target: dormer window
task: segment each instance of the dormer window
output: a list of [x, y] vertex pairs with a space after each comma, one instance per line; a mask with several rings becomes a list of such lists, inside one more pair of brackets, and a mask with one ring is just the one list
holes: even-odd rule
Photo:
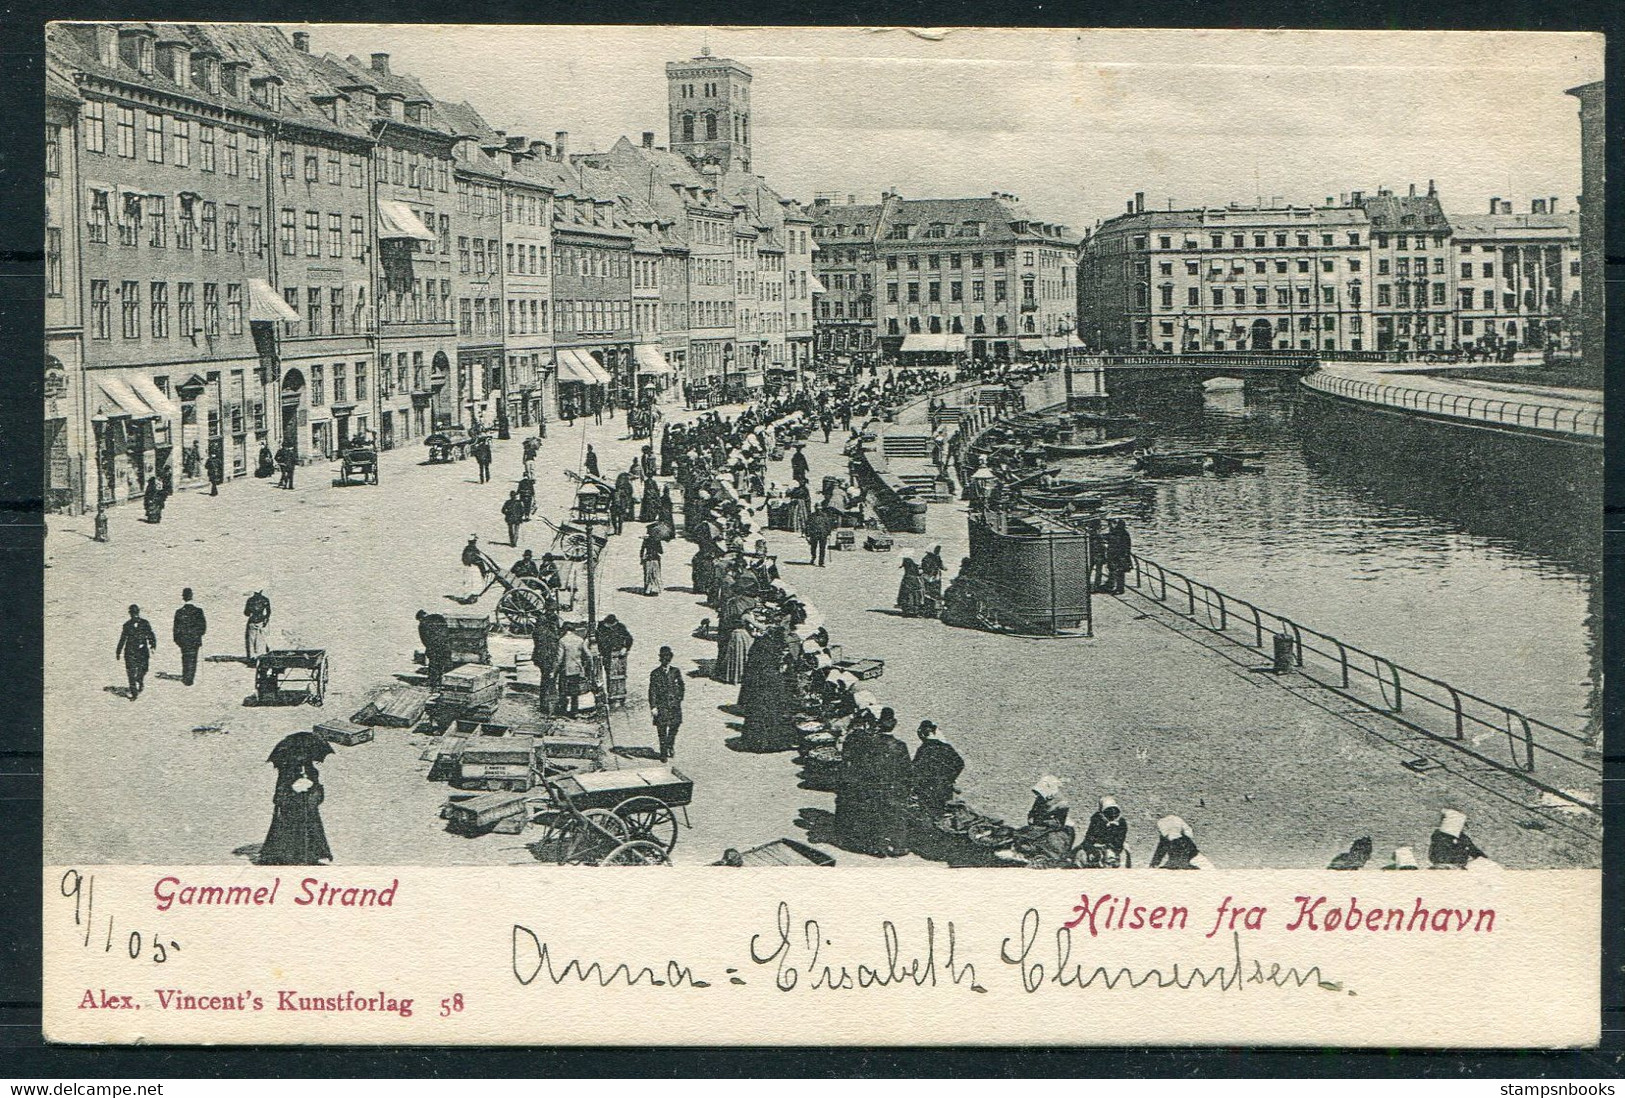
[[218, 58], [207, 56], [193, 56], [190, 60], [191, 76], [192, 84], [210, 94], [218, 94], [220, 90], [220, 63]]
[[151, 40], [145, 37], [138, 37], [135, 41], [136, 68], [141, 75], [151, 75], [153, 70], [153, 49]]

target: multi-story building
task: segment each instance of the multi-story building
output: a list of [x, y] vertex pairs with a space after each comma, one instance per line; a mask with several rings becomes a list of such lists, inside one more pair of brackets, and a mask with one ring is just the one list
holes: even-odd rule
[[1581, 139], [1581, 169], [1582, 191], [1580, 196], [1581, 280], [1581, 343], [1584, 360], [1600, 371], [1604, 362], [1605, 342], [1605, 241], [1604, 236], [1606, 135], [1604, 129], [1606, 85], [1599, 81], [1569, 89], [1567, 93], [1578, 98]]
[[1414, 183], [1404, 197], [1384, 188], [1355, 202], [1368, 216], [1374, 293], [1371, 305], [1375, 319], [1376, 351], [1423, 352], [1447, 349], [1453, 345], [1455, 295], [1451, 229], [1431, 180], [1426, 193], [1419, 196]]
[[813, 261], [816, 249], [812, 236], [814, 221], [811, 212], [794, 199], [781, 199], [785, 239], [784, 272], [785, 298], [785, 334], [788, 363], [793, 376], [798, 379], [804, 378], [811, 366], [814, 334], [814, 290]]
[[181, 483], [202, 477], [210, 453], [221, 457], [226, 477], [244, 474], [259, 442], [276, 440], [266, 410], [268, 388], [274, 384], [275, 354], [263, 327], [288, 318], [290, 310], [272, 287], [267, 241], [269, 133], [323, 117], [303, 86], [289, 86], [270, 59], [279, 51], [280, 32], [260, 28], [254, 50], [193, 27], [134, 23], [55, 25], [48, 32], [48, 47], [60, 73], [71, 73], [82, 98], [74, 190], [79, 209], [85, 333], [83, 399], [67, 437], [83, 439], [97, 502], [133, 498], [151, 477]]
[[[1072, 287], [1078, 242], [1064, 226], [1032, 217], [1013, 194], [997, 192], [985, 198], [910, 200], [894, 193], [884, 196], [875, 241], [879, 342], [885, 352], [963, 350], [975, 358], [1004, 360], [1048, 352], [1066, 344], [1076, 332], [1076, 299]], [[908, 341], [910, 335], [945, 336], [949, 339]]]
[[710, 164], [724, 171], [750, 172], [752, 140], [750, 110], [751, 70], [740, 62], [712, 56], [708, 46], [694, 59], [666, 63], [670, 148], [697, 165]]
[[814, 293], [819, 294], [814, 315], [815, 349], [821, 356], [862, 362], [879, 351], [879, 322], [875, 305], [876, 242], [882, 213], [881, 205], [834, 201], [828, 196], [817, 196], [812, 209], [813, 265]]
[[1126, 213], [1106, 222], [1083, 243], [1078, 280], [1084, 342], [1097, 349], [1173, 353], [1234, 350], [1361, 349], [1370, 338], [1370, 305], [1366, 288], [1370, 244], [1365, 211], [1357, 205], [1231, 207], [1160, 211], [1144, 209], [1143, 195], [1137, 195]]
[[1453, 231], [1456, 297], [1454, 342], [1465, 348], [1495, 351], [1510, 348], [1571, 350], [1582, 326], [1580, 214], [1559, 212], [1556, 196], [1532, 199], [1528, 213], [1512, 213], [1511, 202], [1493, 197], [1489, 215], [1448, 217]]
[[540, 170], [536, 159], [537, 143], [510, 135], [506, 141], [507, 152], [504, 191], [504, 261], [507, 320], [505, 386], [510, 420], [526, 427], [542, 421], [556, 402], [552, 392], [553, 362], [551, 307], [552, 192], [547, 172]]
[[[734, 205], [719, 194], [716, 184], [718, 170], [705, 175], [681, 153], [654, 146], [655, 133], [646, 130], [639, 145], [623, 137], [606, 152], [586, 155], [582, 162], [613, 171], [619, 190], [642, 199], [667, 224], [664, 262], [682, 266], [682, 277], [662, 277], [663, 332], [662, 351], [695, 401], [704, 404], [721, 398], [723, 361], [732, 361], [736, 334], [733, 241]], [[683, 87], [674, 83], [669, 94], [680, 99]]]
[[633, 231], [620, 217], [610, 173], [569, 160], [566, 132], [556, 133], [553, 154], [560, 180], [555, 184], [553, 236], [553, 330], [557, 363], [558, 398], [561, 414], [582, 414], [596, 410], [607, 398], [624, 399], [631, 391], [634, 368], [632, 362], [631, 274]]
[[45, 91], [45, 240], [44, 319], [46, 340], [44, 386], [45, 504], [53, 512], [80, 513], [87, 504], [87, 485], [85, 459], [91, 448], [89, 420], [83, 414], [83, 323], [81, 305], [80, 235], [82, 222], [77, 163], [79, 152], [78, 116], [83, 101], [71, 78], [57, 67], [56, 59], [48, 56]]
[[[378, 384], [367, 391], [376, 408], [379, 442], [394, 445], [429, 434], [438, 424], [457, 421], [464, 406], [452, 368], [458, 350], [452, 294], [453, 135], [437, 116], [434, 99], [414, 78], [391, 72], [388, 54], [375, 53], [366, 64], [354, 57], [323, 56], [321, 65], [331, 81], [367, 119], [374, 144], [371, 177], [376, 225], [369, 246], [372, 300], [363, 304], [359, 287], [356, 312], [372, 316], [376, 329]], [[301, 406], [308, 403], [313, 421], [318, 421], [324, 404], [335, 418], [356, 401], [352, 376], [341, 389], [326, 374], [309, 378]], [[284, 381], [284, 407], [293, 404]]]
[[438, 107], [456, 134], [453, 177], [457, 196], [453, 226], [456, 255], [452, 281], [458, 331], [457, 386], [467, 421], [496, 426], [506, 421], [507, 409], [503, 394], [505, 314], [503, 279], [503, 171], [488, 153], [505, 147], [505, 143], [468, 105], [441, 103]]
[[[255, 436], [263, 440], [269, 434], [290, 445], [298, 461], [326, 461], [352, 438], [379, 428], [374, 389], [384, 384], [376, 353], [376, 329], [368, 308], [375, 234], [370, 120], [352, 109], [352, 100], [326, 79], [325, 64], [309, 53], [309, 35], [296, 32], [291, 42], [279, 33], [244, 25], [210, 25], [196, 32], [229, 56], [258, 58], [283, 80], [284, 120], [264, 135], [264, 226], [254, 210], [249, 217], [250, 249], [260, 245], [262, 233], [271, 286], [279, 290], [288, 308], [288, 320], [259, 328], [261, 353], [269, 362], [268, 402], [253, 406]], [[307, 111], [287, 94], [288, 88], [303, 89]], [[241, 235], [231, 224], [239, 215], [228, 208], [226, 234]], [[240, 457], [234, 439], [231, 467], [241, 472]], [[393, 420], [384, 435], [394, 445]], [[268, 432], [262, 419], [269, 412], [272, 430]]]

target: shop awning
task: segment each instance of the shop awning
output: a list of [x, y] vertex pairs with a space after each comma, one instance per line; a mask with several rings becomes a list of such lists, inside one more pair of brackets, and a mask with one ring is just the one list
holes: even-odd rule
[[761, 387], [764, 383], [764, 374], [757, 372], [744, 374], [742, 378], [742, 383], [745, 388], [752, 388]]
[[377, 235], [380, 240], [401, 240], [405, 239], [432, 242], [436, 240], [435, 234], [427, 228], [414, 210], [404, 202], [379, 198], [377, 205], [378, 227]]
[[966, 337], [961, 333], [911, 333], [906, 335], [901, 347], [901, 352], [963, 352], [966, 348]]
[[160, 390], [154, 382], [144, 375], [132, 375], [129, 380], [130, 385], [141, 399], [160, 416], [177, 421], [181, 418], [180, 410], [171, 398]]
[[827, 289], [815, 274], [809, 275], [810, 281], [810, 292], [816, 294], [827, 293]]
[[145, 403], [127, 383], [118, 378], [108, 377], [97, 380], [103, 395], [98, 402], [98, 416], [111, 418], [125, 416], [135, 419], [145, 419], [155, 417], [158, 413]]
[[573, 349], [561, 349], [557, 352], [558, 364], [558, 380], [566, 382], [577, 382], [587, 385], [610, 385], [612, 380], [609, 374], [586, 352]]
[[648, 345], [634, 345], [633, 354], [639, 373], [653, 374], [667, 376], [673, 375], [674, 371], [662, 353], [655, 347]]
[[264, 280], [250, 279], [248, 283], [249, 291], [249, 318], [251, 322], [281, 322], [298, 323], [300, 319], [299, 314]]

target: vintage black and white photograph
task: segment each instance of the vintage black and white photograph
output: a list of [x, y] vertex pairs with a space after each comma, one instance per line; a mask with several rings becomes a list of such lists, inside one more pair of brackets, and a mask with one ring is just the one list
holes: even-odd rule
[[1600, 35], [1401, 33], [54, 23], [46, 34], [46, 842], [48, 865], [1044, 868], [1094, 893], [1165, 879], [1088, 870], [1593, 870], [1601, 867], [1603, 90]]

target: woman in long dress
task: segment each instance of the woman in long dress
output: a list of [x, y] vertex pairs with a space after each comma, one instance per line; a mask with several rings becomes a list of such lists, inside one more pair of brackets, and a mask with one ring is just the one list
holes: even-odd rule
[[918, 564], [911, 555], [904, 555], [901, 566], [903, 573], [896, 602], [897, 608], [907, 617], [921, 616], [924, 611], [925, 601], [925, 589]]
[[639, 506], [638, 521], [645, 524], [652, 524], [660, 520], [659, 488], [654, 480], [646, 478], [642, 482], [642, 494]]
[[753, 643], [746, 659], [737, 705], [744, 715], [743, 739], [745, 747], [753, 751], [775, 751], [786, 750], [796, 745], [792, 719], [794, 702], [786, 680], [784, 667], [787, 645], [785, 629], [776, 625]]
[[662, 564], [663, 544], [658, 534], [651, 532], [645, 536], [641, 545], [640, 556], [643, 567], [643, 593], [647, 596], [658, 596], [662, 588], [661, 568]]
[[273, 756], [277, 769], [277, 778], [273, 797], [273, 817], [265, 840], [256, 858], [258, 865], [314, 865], [333, 860], [333, 856], [327, 840], [319, 811], [324, 795], [317, 768], [311, 758], [284, 758], [279, 761]]

